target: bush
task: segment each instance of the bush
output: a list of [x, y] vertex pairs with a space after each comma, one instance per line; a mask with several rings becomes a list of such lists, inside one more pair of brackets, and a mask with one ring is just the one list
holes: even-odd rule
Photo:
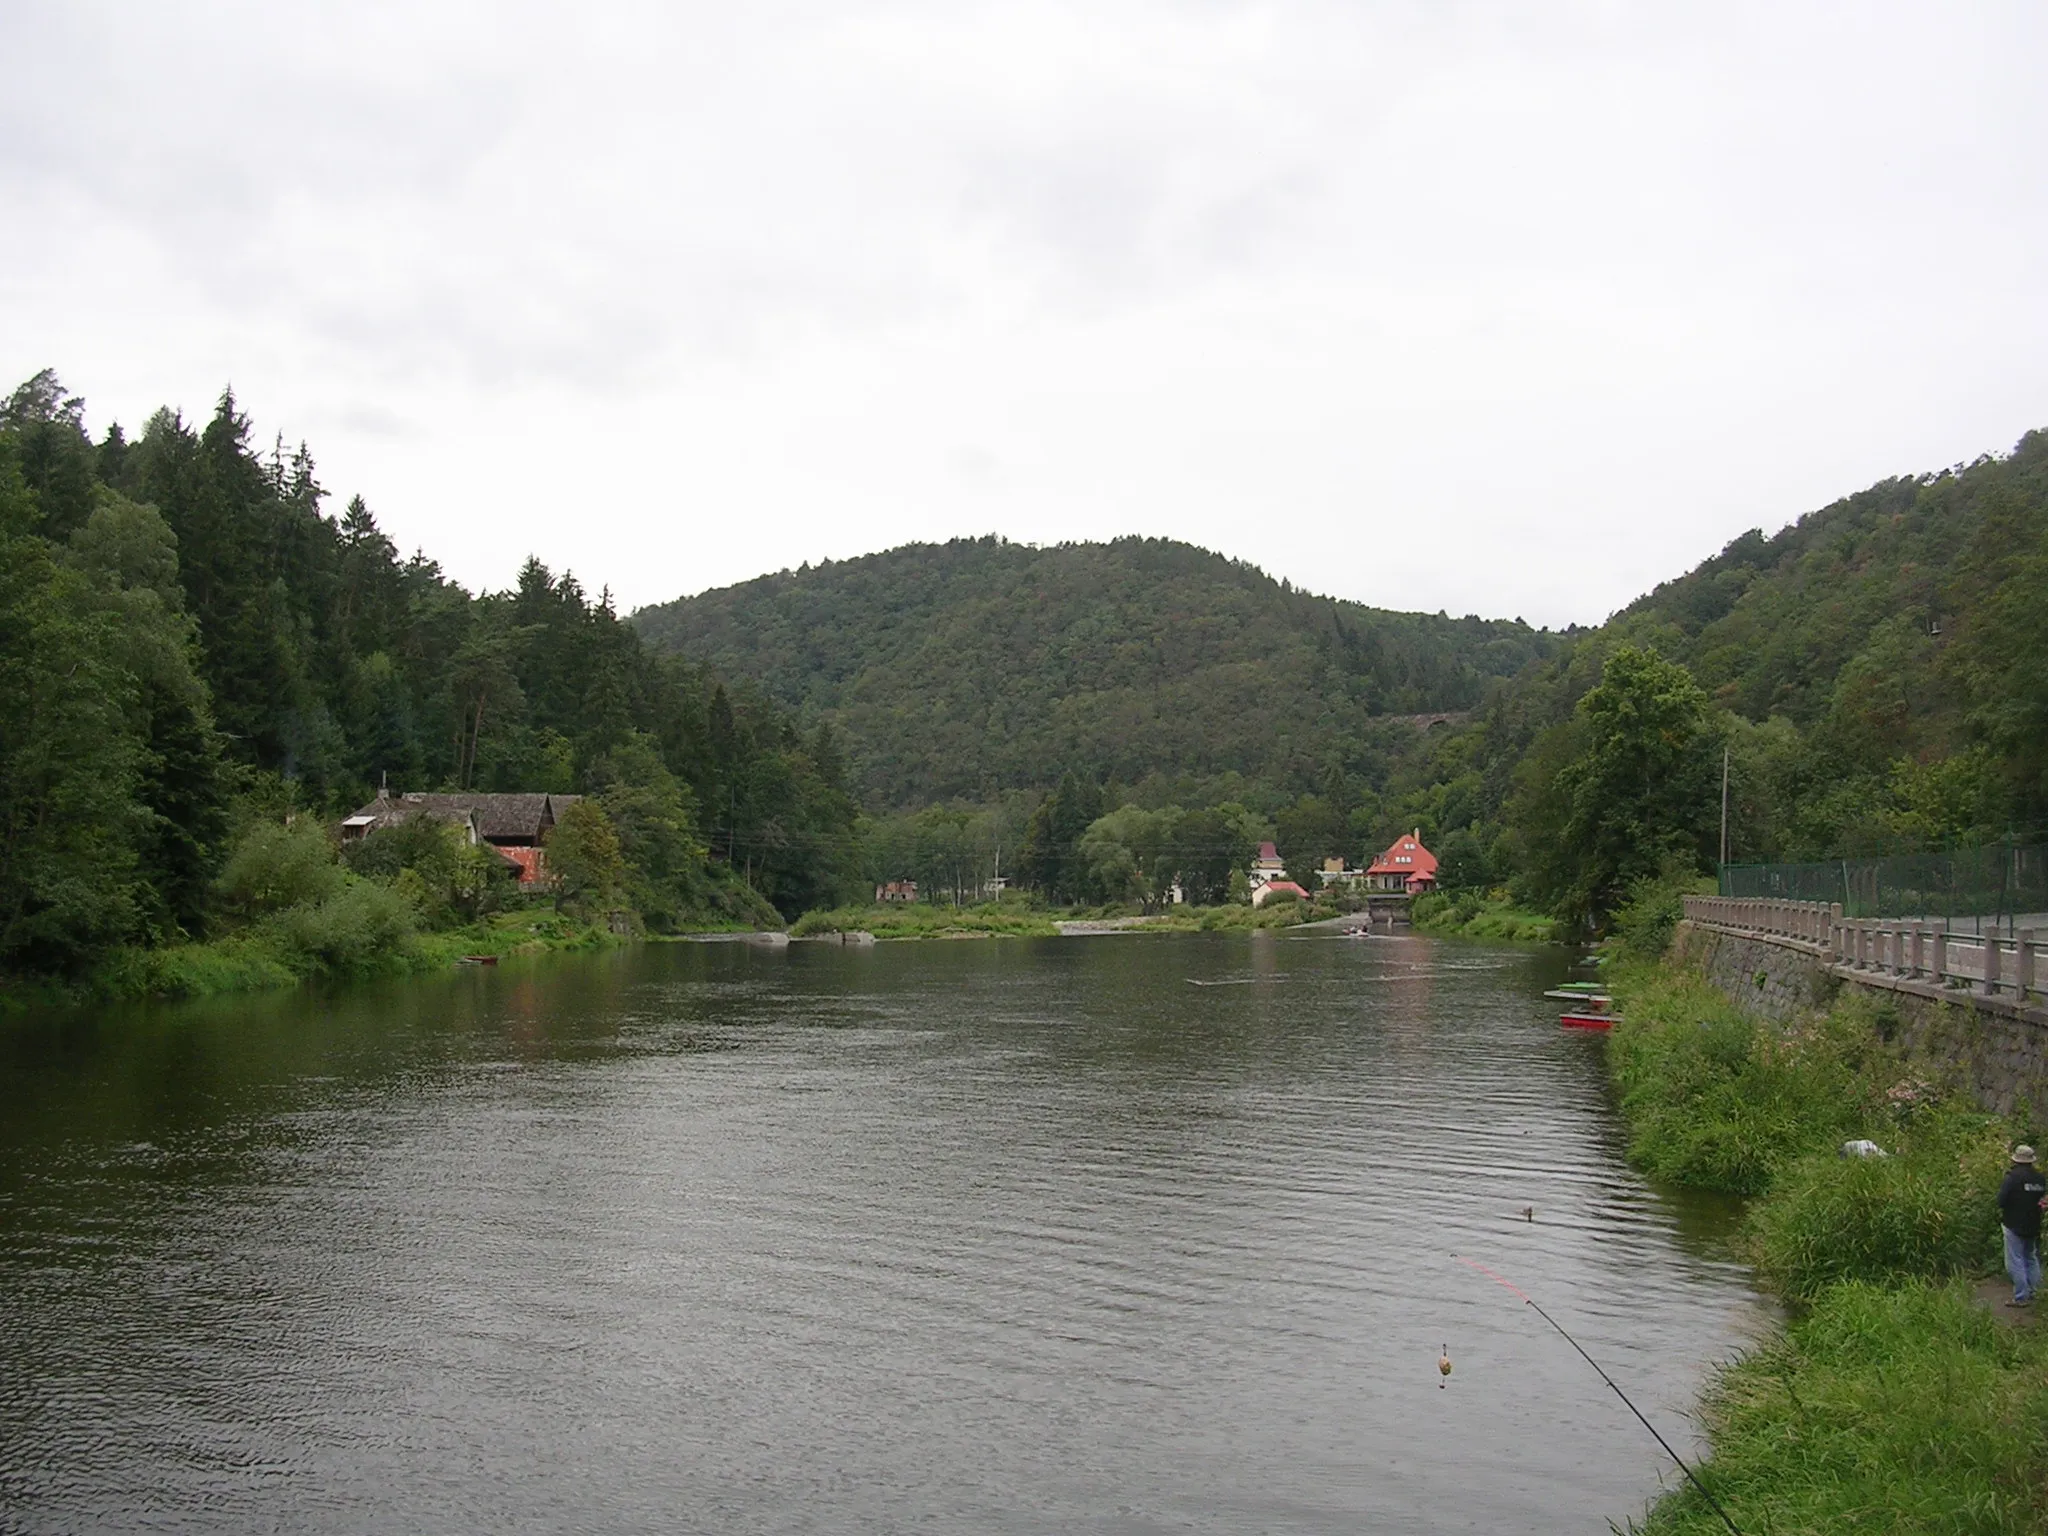
[[373, 967], [375, 962], [402, 949], [417, 925], [414, 911], [396, 892], [374, 881], [350, 878], [340, 890], [321, 902], [292, 907], [267, 919], [261, 931], [300, 972], [324, 971], [340, 975], [361, 973]]
[[850, 906], [804, 913], [789, 929], [791, 936], [798, 938], [844, 932], [869, 932], [879, 938], [905, 938], [979, 935], [1028, 937], [1056, 935], [1058, 930], [1053, 918], [1016, 904], [990, 904], [958, 909], [928, 903], [873, 906]]
[[346, 877], [323, 830], [309, 818], [302, 817], [292, 823], [260, 822], [242, 834], [216, 881], [215, 890], [225, 910], [247, 921], [300, 904], [319, 902], [340, 891]]
[[1653, 962], [1666, 953], [1678, 923], [1683, 919], [1683, 898], [1698, 891], [1704, 884], [1689, 864], [1669, 866], [1658, 876], [1634, 882], [1621, 906], [1612, 914], [1611, 927], [1618, 951], [1631, 958]]

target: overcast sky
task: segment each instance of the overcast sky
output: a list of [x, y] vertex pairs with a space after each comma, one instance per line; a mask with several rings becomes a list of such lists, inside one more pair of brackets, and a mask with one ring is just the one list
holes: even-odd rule
[[1183, 3], [623, 4], [43, 5], [1, 0], [0, 368], [9, 384], [49, 364], [85, 399], [94, 432], [168, 402], [201, 419], [229, 381], [261, 435], [308, 440], [335, 501], [360, 491], [392, 535], [472, 585], [505, 586], [528, 550], [637, 606], [816, 559], [984, 531], [1031, 543], [1161, 533], [1227, 551], [1313, 589], [1395, 607], [1592, 622], [1755, 525], [1771, 529], [1872, 480], [2002, 451], [2048, 418], [2048, 6], [2017, 3]]

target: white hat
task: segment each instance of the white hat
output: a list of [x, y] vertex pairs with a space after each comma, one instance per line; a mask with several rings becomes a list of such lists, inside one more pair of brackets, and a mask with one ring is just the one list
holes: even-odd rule
[[2034, 1148], [2029, 1145], [2022, 1144], [2013, 1148], [2012, 1159], [2015, 1163], [2030, 1164], [2036, 1162], [2036, 1154]]

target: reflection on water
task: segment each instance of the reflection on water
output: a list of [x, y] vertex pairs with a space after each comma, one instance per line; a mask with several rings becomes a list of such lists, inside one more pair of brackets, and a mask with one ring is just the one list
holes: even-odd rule
[[1535, 1294], [1674, 1435], [1707, 1368], [1755, 1332], [1763, 1310], [1723, 1248], [1728, 1212], [1655, 1195], [1625, 1169], [1593, 1039], [1562, 1034], [1539, 994], [1563, 972], [1561, 955], [1431, 942], [1221, 935], [835, 947], [666, 946], [332, 997], [267, 998], [14, 1024], [0, 1041], [0, 1529], [154, 1531], [1595, 1531], [1638, 1510], [1664, 1474], [1654, 1443], [1539, 1319], [1454, 1257], [1474, 1256]]

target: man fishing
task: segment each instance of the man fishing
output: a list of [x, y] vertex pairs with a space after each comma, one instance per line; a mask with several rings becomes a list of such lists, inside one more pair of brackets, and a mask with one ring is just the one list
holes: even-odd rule
[[2044, 1204], [2048, 1204], [2048, 1180], [2037, 1166], [2035, 1148], [2023, 1144], [2013, 1148], [2012, 1161], [1999, 1189], [1998, 1200], [2003, 1228], [2006, 1267], [2014, 1285], [2015, 1294], [2008, 1306], [2029, 1307], [2041, 1282], [2040, 1239]]

